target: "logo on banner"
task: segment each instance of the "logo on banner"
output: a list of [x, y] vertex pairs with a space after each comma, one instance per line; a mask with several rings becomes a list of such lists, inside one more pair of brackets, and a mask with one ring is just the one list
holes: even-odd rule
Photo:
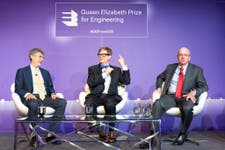
[[63, 15], [62, 18], [63, 19], [65, 20], [61, 22], [67, 26], [72, 27], [77, 27], [78, 25], [78, 14], [74, 11], [72, 10], [68, 12], [62, 12]]
[[86, 37], [148, 37], [148, 3], [99, 3], [63, 2], [56, 2], [55, 9], [56, 29], [55, 27], [56, 33], [55, 31], [56, 36], [65, 36]]

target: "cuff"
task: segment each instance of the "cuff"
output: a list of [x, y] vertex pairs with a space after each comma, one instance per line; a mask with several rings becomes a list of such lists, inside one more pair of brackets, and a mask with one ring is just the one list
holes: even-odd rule
[[32, 93], [26, 93], [24, 96], [24, 98], [28, 97], [26, 96]]
[[128, 68], [125, 64], [123, 67], [122, 65], [122, 70], [125, 71], [129, 70], [128, 69]]

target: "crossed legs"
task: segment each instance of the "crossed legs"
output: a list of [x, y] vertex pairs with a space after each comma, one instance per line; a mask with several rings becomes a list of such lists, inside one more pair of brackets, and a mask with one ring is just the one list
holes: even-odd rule
[[195, 104], [190, 100], [186, 100], [185, 98], [176, 99], [174, 95], [163, 95], [160, 99], [156, 100], [154, 104], [153, 105], [152, 114], [154, 118], [159, 119], [161, 118], [162, 114], [170, 108], [173, 107], [179, 107], [179, 108], [181, 112], [181, 129], [179, 134], [176, 140], [178, 144], [183, 144], [187, 136], [187, 132], [189, 128], [192, 121], [193, 115], [193, 108]]
[[[113, 117], [115, 114], [116, 116], [116, 104], [118, 103], [117, 98], [118, 100], [118, 96], [116, 95], [110, 95], [104, 94], [100, 96], [99, 97], [94, 95], [88, 95], [86, 98], [85, 103], [85, 107], [87, 107], [92, 108], [93, 112], [92, 110], [91, 115], [97, 115], [97, 107], [101, 105], [103, 105], [105, 109], [105, 113], [106, 117], [109, 117], [106, 119], [114, 119]], [[116, 135], [113, 128], [109, 128], [109, 137], [107, 140], [107, 137], [105, 133], [104, 132], [100, 132], [99, 136], [101, 137], [99, 138], [105, 142], [115, 142], [116, 140]], [[112, 122], [108, 124], [110, 125], [108, 126], [114, 127], [116, 123]], [[110, 116], [111, 114], [112, 116]]]

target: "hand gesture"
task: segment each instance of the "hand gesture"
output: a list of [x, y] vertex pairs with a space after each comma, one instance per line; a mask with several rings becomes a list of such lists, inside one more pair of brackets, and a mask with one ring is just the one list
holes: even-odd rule
[[191, 100], [194, 104], [196, 101], [195, 94], [197, 93], [194, 91], [192, 91], [183, 96], [186, 97], [186, 100]]
[[103, 70], [105, 71], [102, 71], [108, 75], [113, 71], [113, 68], [109, 67]]
[[120, 54], [119, 56], [118, 63], [122, 66], [120, 67], [126, 66], [125, 63], [124, 59]]

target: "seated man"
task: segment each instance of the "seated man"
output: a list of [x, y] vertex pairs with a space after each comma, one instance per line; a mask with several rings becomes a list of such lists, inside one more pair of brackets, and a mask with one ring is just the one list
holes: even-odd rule
[[[130, 82], [130, 74], [128, 69], [126, 65], [125, 64], [124, 59], [120, 56], [118, 60], [118, 61], [121, 66], [123, 71], [118, 67], [110, 65], [110, 60], [112, 56], [112, 51], [110, 48], [106, 47], [101, 47], [98, 52], [98, 56], [99, 64], [92, 66], [88, 68], [88, 77], [87, 84], [89, 85], [90, 91], [91, 93], [86, 96], [85, 101], [85, 107], [92, 108], [91, 110], [94, 110], [89, 114], [93, 115], [97, 115], [97, 107], [101, 105], [103, 105], [105, 109], [106, 115], [116, 115], [116, 106], [122, 99], [118, 94], [118, 90], [117, 88], [119, 84], [123, 84], [128, 85]], [[116, 135], [113, 129], [109, 128], [109, 138], [107, 138], [107, 136], [105, 132], [100, 132], [99, 136], [102, 141], [107, 142], [115, 142], [116, 140]], [[114, 123], [110, 123], [110, 126], [114, 127]]]
[[[67, 103], [65, 99], [58, 98], [55, 92], [51, 77], [48, 71], [40, 67], [41, 64], [44, 58], [44, 53], [41, 49], [37, 48], [33, 48], [35, 49], [31, 49], [29, 53], [30, 65], [23, 68], [18, 69], [16, 74], [15, 85], [15, 92], [18, 93], [21, 98], [22, 102], [29, 108], [28, 115], [29, 118], [34, 120], [37, 118], [38, 114], [38, 107], [41, 106], [47, 106], [51, 107], [55, 109], [54, 117], [58, 119], [63, 119], [64, 115], [66, 104]], [[50, 125], [50, 131], [55, 132], [57, 128], [58, 124], [54, 123], [53, 123], [51, 124]], [[46, 140], [46, 142], [48, 142], [56, 138], [56, 137], [50, 134], [48, 134]], [[31, 137], [30, 146], [34, 146], [36, 139], [35, 135]], [[56, 144], [60, 144], [60, 140], [53, 143]], [[35, 126], [35, 123], [31, 125]]]
[[[191, 58], [189, 48], [183, 47], [178, 50], [177, 57], [178, 63], [168, 65], [166, 69], [157, 77], [156, 88], [155, 92], [162, 96], [157, 100], [155, 102], [153, 106], [152, 112], [153, 118], [160, 119], [164, 111], [166, 111], [172, 107], [179, 107], [181, 112], [181, 128], [180, 132], [175, 141], [178, 144], [183, 144], [187, 136], [187, 132], [190, 125], [192, 121], [193, 115], [193, 107], [198, 104], [198, 98], [202, 92], [209, 90], [207, 84], [201, 68], [193, 64], [189, 63]], [[163, 90], [161, 89], [163, 81], [165, 83]]]

